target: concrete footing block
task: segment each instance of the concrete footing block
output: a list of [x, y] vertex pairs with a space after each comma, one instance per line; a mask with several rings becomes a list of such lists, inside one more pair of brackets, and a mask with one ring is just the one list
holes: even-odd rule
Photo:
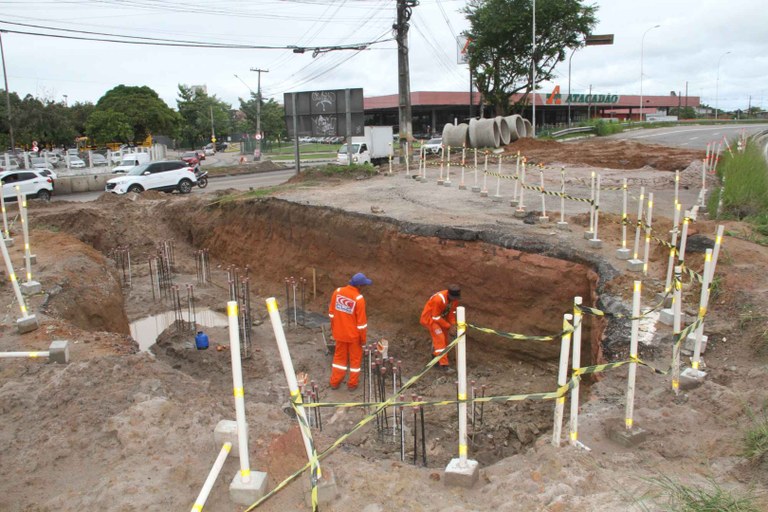
[[494, 202], [498, 203], [502, 202], [503, 197], [499, 195], [496, 195], [492, 196], [492, 202]]
[[519, 203], [519, 200], [513, 199], [512, 201], [511, 199], [509, 203], [510, 207], [517, 207]]
[[448, 180], [444, 181], [443, 185], [447, 187], [451, 187], [452, 186], [452, 182]]
[[488, 192], [486, 191], [482, 191], [481, 189], [480, 193], [480, 197], [488, 197]]
[[588, 240], [588, 246], [593, 249], [597, 249], [602, 248], [602, 239], [593, 238]]
[[[340, 495], [334, 472], [326, 467], [322, 467], [321, 476], [318, 480], [317, 487], [317, 496], [318, 506], [321, 507], [328, 505], [338, 498]], [[311, 486], [310, 481], [304, 478], [304, 499], [307, 506], [312, 506]]]
[[617, 259], [624, 260], [628, 260], [630, 257], [631, 253], [629, 249], [627, 248], [621, 248], [617, 249], [616, 254]]
[[643, 260], [635, 259], [629, 259], [631, 260], [627, 260], [627, 269], [630, 271], [637, 272], [641, 272], [643, 269], [644, 264]]
[[590, 230], [589, 231], [585, 231], [582, 236], [586, 239], [590, 239], [594, 237], [594, 232]]
[[562, 221], [558, 221], [556, 225], [557, 229], [565, 231], [569, 230], [569, 226], [568, 222]]
[[229, 442], [233, 445], [230, 451], [230, 455], [239, 459], [239, 445], [237, 431], [237, 422], [233, 420], [220, 420], [216, 426], [214, 432], [214, 439], [216, 446], [221, 447], [225, 442]]
[[537, 218], [537, 222], [540, 224], [547, 224], [550, 222], [550, 218], [547, 216], [540, 216]]
[[35, 265], [37, 262], [36, 258], [36, 254], [31, 254], [30, 257], [30, 263], [31, 265]]
[[68, 364], [69, 360], [69, 341], [65, 340], [54, 340], [49, 347], [49, 362], [56, 363], [64, 364]]
[[[684, 341], [682, 349], [685, 352], [689, 353], [693, 353], [695, 349], [696, 335], [695, 333], [690, 333]], [[707, 346], [708, 336], [702, 334], [701, 339], [701, 344], [700, 353], [704, 354]]]
[[460, 184], [458, 188], [460, 190], [465, 190], [467, 189], [466, 185]]
[[610, 439], [618, 444], [627, 448], [631, 448], [636, 447], [646, 440], [648, 436], [648, 432], [641, 428], [635, 426], [631, 429], [627, 429], [624, 425], [616, 425], [616, 426], [608, 429], [608, 437]]
[[14, 239], [12, 238], [5, 238], [4, 241], [6, 247], [12, 247], [14, 244]]
[[250, 475], [249, 482], [243, 482], [241, 473], [238, 471], [232, 481], [229, 488], [230, 497], [233, 502], [242, 505], [250, 505], [257, 501], [265, 495], [267, 491], [268, 480], [266, 472], [255, 471], [251, 470]]
[[674, 311], [670, 308], [660, 309], [659, 315], [658, 322], [664, 325], [672, 326], [674, 321]]
[[31, 315], [18, 319], [16, 323], [19, 334], [23, 334], [34, 331], [39, 328], [39, 324], [37, 319], [35, 315]]
[[444, 485], [449, 486], [462, 487], [467, 489], [472, 488], [479, 478], [479, 466], [477, 461], [467, 459], [464, 465], [461, 464], [461, 459], [457, 458], [453, 458], [448, 464], [444, 472]]
[[666, 293], [660, 292], [656, 294], [656, 302], [660, 304], [663, 300], [662, 306], [665, 308], [671, 308], [672, 304], [673, 297], [672, 293]]
[[27, 296], [36, 294], [42, 292], [42, 287], [40, 283], [36, 281], [27, 281], [19, 285], [21, 291], [23, 295]]
[[481, 192], [480, 191], [480, 187], [478, 186], [473, 186], [472, 188], [471, 186], [471, 191], [477, 193]]
[[445, 182], [443, 181], [445, 180], [440, 179], [437, 181], [437, 185], [439, 186], [443, 186]]
[[514, 211], [514, 217], [517, 218], [521, 219], [526, 217], [527, 213], [525, 209], [521, 208], [519, 208]]
[[706, 377], [706, 372], [691, 368], [686, 368], [680, 373], [679, 386], [681, 390], [689, 390], [694, 389], [702, 385]]

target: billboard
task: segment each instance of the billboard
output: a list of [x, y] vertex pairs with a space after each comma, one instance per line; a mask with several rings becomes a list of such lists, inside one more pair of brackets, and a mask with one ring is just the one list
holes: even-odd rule
[[[348, 108], [351, 114], [351, 132], [352, 136], [363, 135], [364, 131], [364, 121], [363, 88], [343, 89], [301, 92], [284, 94], [285, 119], [289, 137], [294, 138], [294, 99], [295, 101], [295, 112], [297, 116], [297, 137], [310, 136], [318, 137], [333, 136], [347, 136], [347, 130], [346, 116]], [[347, 105], [347, 95], [345, 91], [349, 91], [349, 105]]]

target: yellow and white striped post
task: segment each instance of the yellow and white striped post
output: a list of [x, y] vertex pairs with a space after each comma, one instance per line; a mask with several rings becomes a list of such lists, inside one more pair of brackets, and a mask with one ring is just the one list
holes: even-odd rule
[[673, 222], [670, 247], [667, 272], [664, 290], [665, 294], [672, 292], [672, 276], [675, 263], [675, 257], [677, 249], [677, 242], [679, 218], [681, 209], [681, 203], [675, 203], [674, 219]]
[[[465, 308], [461, 306], [456, 308], [457, 322], [457, 335], [459, 339], [457, 347], [458, 393], [458, 400], [467, 400], [466, 353], [466, 333]], [[467, 462], [467, 453], [468, 449], [467, 438], [467, 402], [460, 402], [458, 407], [459, 419], [458, 417], [459, 431], [459, 463], [461, 467], [465, 467]]]
[[247, 425], [245, 415], [244, 396], [240, 350], [238, 307], [237, 301], [227, 301], [227, 307], [228, 323], [233, 382], [233, 392], [235, 400], [236, 417], [239, 455], [240, 463], [240, 476], [243, 483], [249, 483], [251, 478], [250, 472], [248, 448]]
[[633, 259], [638, 261], [640, 238], [640, 234], [643, 223], [644, 200], [645, 188], [643, 185], [640, 190], [640, 195], [638, 201], [638, 209], [636, 230], [633, 251]]
[[673, 313], [673, 339], [677, 340], [673, 346], [672, 363], [672, 387], [675, 394], [679, 394], [680, 370], [680, 356], [681, 346], [684, 340], [678, 340], [681, 332], [682, 318], [682, 308], [681, 304], [682, 298], [682, 267], [678, 265], [674, 267], [674, 287], [672, 307]]
[[518, 197], [518, 185], [520, 169], [521, 157], [520, 151], [518, 151], [516, 155], [515, 177], [514, 182], [513, 196], [513, 200], [517, 201]]
[[20, 220], [22, 225], [24, 244], [24, 253], [26, 272], [26, 282], [28, 283], [32, 281], [31, 263], [31, 254], [29, 236], [26, 194], [22, 193], [19, 186], [15, 185], [16, 189]]
[[631, 430], [633, 426], [633, 417], [635, 386], [638, 354], [639, 326], [640, 321], [641, 291], [642, 281], [634, 281], [631, 328], [630, 351], [630, 360], [628, 373], [625, 418], [625, 426], [626, 430]]
[[709, 280], [711, 285], [713, 281], [715, 269], [718, 259], [723, 237], [724, 231], [724, 225], [719, 225], [716, 232], [715, 243], [712, 256], [712, 263], [711, 261]]
[[0, 244], [0, 250], [2, 253], [3, 259], [6, 266], [6, 271], [12, 284], [16, 298], [20, 308], [22, 318], [27, 318], [29, 316], [25, 302], [18, 283], [17, 279], [10, 257], [8, 250], [4, 242]]
[[8, 226], [7, 215], [4, 197], [1, 190], [0, 188], [0, 208], [2, 213], [3, 229], [3, 239], [10, 239], [10, 235]]
[[410, 177], [410, 162], [411, 156], [410, 149], [410, 145], [409, 141], [406, 140], [404, 144], [405, 150], [406, 155], [405, 155], [406, 177]]
[[687, 215], [684, 216], [682, 228], [680, 238], [680, 247], [678, 257], [678, 263], [684, 266], [685, 255], [687, 243], [687, 239], [688, 229], [690, 223], [690, 219]]
[[[562, 388], [566, 384], [567, 372], [569, 358], [572, 328], [570, 323], [574, 317], [570, 314], [564, 314], [563, 319], [563, 334], [561, 337], [561, 347], [559, 369], [557, 381], [558, 389]], [[556, 447], [560, 447], [560, 442], [562, 430], [565, 397], [564, 395], [557, 398], [555, 407], [553, 431], [552, 445]]]
[[712, 249], [706, 249], [704, 268], [702, 275], [702, 285], [700, 297], [699, 312], [698, 314], [699, 324], [695, 332], [695, 342], [692, 363], [692, 368], [698, 370], [700, 365], [702, 340], [704, 324], [704, 318], [706, 315], [710, 293], [709, 287], [711, 283], [710, 279], [711, 273], [712, 253]]
[[596, 185], [594, 202], [593, 209], [594, 213], [594, 217], [592, 227], [592, 240], [595, 241], [599, 240], [598, 233], [599, 211], [600, 198], [601, 180], [601, 176], [602, 175], [598, 174], [596, 180]]
[[590, 212], [589, 227], [588, 232], [593, 234], [594, 229], [595, 201], [595, 189], [596, 175], [595, 171], [591, 171], [590, 188]]
[[561, 168], [561, 178], [560, 201], [560, 225], [566, 226], [565, 215], [565, 175], [566, 175], [564, 165]]
[[443, 177], [443, 173], [445, 160], [445, 152], [446, 146], [442, 144], [441, 143], [440, 152], [440, 157], [439, 178], [437, 184], [439, 185], [443, 185], [444, 181]]
[[445, 186], [450, 186], [451, 184], [450, 176], [451, 166], [451, 146], [447, 146], [447, 151], [446, 174], [446, 179], [444, 183]]
[[643, 263], [643, 274], [648, 275], [649, 256], [651, 240], [652, 224], [653, 200], [654, 194], [651, 192], [648, 197], [647, 220], [645, 238], [644, 254]]
[[222, 447], [206, 479], [200, 492], [191, 509], [191, 512], [201, 512], [207, 500], [211, 490], [231, 450], [232, 444], [229, 442], [225, 442]]
[[[572, 353], [572, 369], [574, 372], [580, 368], [581, 337], [583, 316], [580, 308], [582, 304], [582, 297], [576, 296], [574, 299], [574, 308], [573, 319], [574, 331], [572, 337], [573, 344]], [[580, 381], [577, 379], [572, 387], [570, 397], [570, 412], [569, 441], [571, 445], [576, 446], [578, 443], [578, 417]]]
[[524, 200], [525, 181], [526, 175], [526, 169], [527, 159], [523, 157], [522, 161], [520, 181], [520, 193], [518, 205], [518, 209], [525, 209]]

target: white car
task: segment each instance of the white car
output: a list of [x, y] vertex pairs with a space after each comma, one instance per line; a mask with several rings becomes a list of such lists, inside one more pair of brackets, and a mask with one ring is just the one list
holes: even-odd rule
[[85, 168], [86, 164], [83, 160], [78, 157], [74, 156], [70, 156], [70, 167], [75, 169], [80, 168]]
[[0, 172], [0, 183], [2, 183], [2, 192], [4, 201], [17, 201], [17, 194], [16, 185], [24, 195], [28, 198], [32, 198], [36, 197], [48, 202], [53, 192], [53, 178], [44, 176], [39, 172], [35, 170], [18, 170], [16, 171], [10, 171]]
[[432, 138], [426, 143], [422, 146], [426, 153], [439, 154], [442, 148], [442, 138]]
[[212, 147], [205, 147], [203, 149], [205, 156], [211, 156], [215, 154], [214, 148]]
[[124, 194], [128, 192], [139, 193], [148, 190], [155, 190], [167, 192], [178, 191], [183, 194], [190, 193], [193, 187], [198, 182], [193, 168], [188, 166], [185, 162], [178, 160], [171, 161], [157, 161], [146, 163], [133, 167], [123, 176], [110, 179], [106, 184], [105, 191], [117, 194]]

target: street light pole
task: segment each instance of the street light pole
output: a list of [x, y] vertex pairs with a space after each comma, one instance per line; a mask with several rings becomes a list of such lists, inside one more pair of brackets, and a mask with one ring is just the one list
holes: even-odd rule
[[[605, 34], [597, 35], [591, 34], [586, 36], [583, 42], [583, 46], [608, 45], [612, 45], [614, 41], [614, 34]], [[569, 60], [568, 83], [568, 127], [571, 128], [571, 60], [576, 50], [580, 48], [580, 46], [576, 46], [572, 51]]]
[[4, 55], [4, 50], [2, 40], [2, 35], [5, 31], [0, 30], [0, 55], [2, 58], [2, 63], [6, 96], [6, 103], [9, 133], [11, 152], [15, 151], [15, 143], [13, 131], [9, 89], [8, 85], [6, 67]]
[[645, 31], [641, 39], [641, 55], [640, 84], [640, 100], [639, 121], [641, 122], [644, 120], [643, 115], [643, 65], [644, 39], [648, 32], [652, 30], [660, 27], [660, 25], [655, 25]]
[[717, 68], [716, 87], [716, 101], [715, 116], [715, 120], [719, 119], [718, 118], [719, 104], [719, 76], [720, 64], [723, 57], [731, 53], [731, 51], [727, 51], [720, 56], [718, 60]]
[[568, 128], [572, 127], [571, 126], [571, 61], [574, 54], [578, 47], [574, 47], [569, 58], [568, 77], [568, 104], [567, 108]]
[[532, 102], [532, 122], [533, 136], [535, 139], [536, 133], [536, 60], [535, 56], [536, 50], [536, 41], [535, 37], [536, 31], [536, 0], [532, 0], [532, 5]]
[[[270, 70], [257, 69], [251, 68], [250, 71], [258, 73], [257, 90], [257, 111], [256, 128], [257, 134], [261, 135], [261, 125], [260, 121], [261, 113], [261, 73], [266, 73]], [[258, 143], [261, 149], [261, 142]], [[258, 140], [261, 141], [261, 139]]]

